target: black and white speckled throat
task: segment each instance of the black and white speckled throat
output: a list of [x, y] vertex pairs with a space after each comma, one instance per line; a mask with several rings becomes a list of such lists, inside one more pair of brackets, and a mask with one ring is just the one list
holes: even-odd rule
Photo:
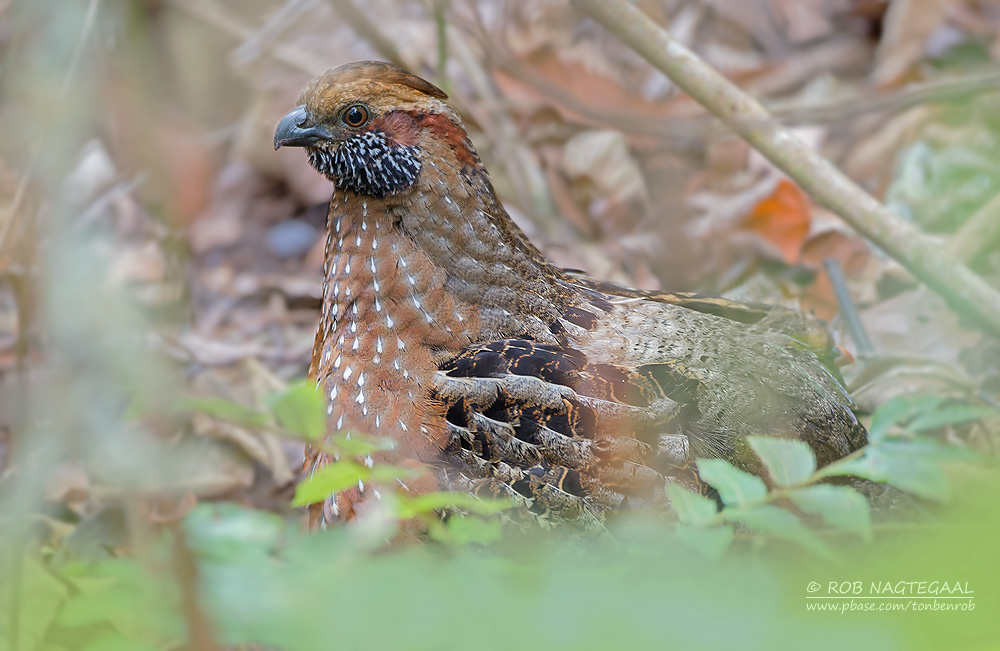
[[421, 167], [418, 146], [392, 145], [382, 131], [366, 131], [346, 140], [333, 150], [317, 147], [308, 148], [308, 160], [315, 169], [332, 180], [339, 189], [352, 190], [360, 194], [381, 198], [393, 194], [414, 184], [418, 178]]

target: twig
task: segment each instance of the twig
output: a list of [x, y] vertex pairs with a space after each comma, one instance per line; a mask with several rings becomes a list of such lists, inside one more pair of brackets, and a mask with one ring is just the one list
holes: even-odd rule
[[[446, 10], [446, 4], [442, 0], [438, 0], [432, 3], [432, 14], [434, 21], [437, 40], [437, 59], [436, 63], [437, 75], [438, 80], [443, 83], [447, 81], [446, 69], [448, 58], [448, 48]], [[445, 90], [450, 93], [450, 88]]]
[[[63, 99], [69, 90], [70, 84], [73, 79], [85, 46], [93, 28], [101, 0], [90, 0], [76, 44], [68, 67], [63, 76], [57, 95], [58, 99]], [[26, 194], [30, 178], [30, 170], [34, 169], [40, 147], [36, 145], [31, 148], [27, 157], [27, 164], [16, 188], [7, 219], [0, 226], [0, 252], [4, 249], [6, 239], [12, 228]], [[0, 11], [5, 10], [7, 6], [1, 6]]]
[[873, 352], [874, 348], [863, 324], [855, 304], [848, 289], [841, 265], [835, 258], [825, 258], [822, 263], [833, 288], [840, 308], [840, 312], [859, 353], [868, 353]]
[[62, 82], [59, 92], [60, 96], [65, 95], [73, 78], [83, 52], [84, 47], [93, 28], [99, 4], [99, 0], [91, 0], [88, 5], [80, 35], [75, 46], [71, 60]]
[[[838, 123], [871, 114], [897, 112], [927, 103], [949, 101], [973, 94], [1000, 90], [1000, 72], [988, 72], [931, 81], [900, 88], [861, 95], [854, 93], [820, 102], [776, 101], [767, 105], [770, 115], [788, 126], [808, 126]], [[602, 125], [615, 123], [622, 131], [687, 143], [695, 138], [723, 139], [732, 136], [731, 130], [710, 116], [681, 117], [668, 115], [667, 104], [662, 119], [646, 113], [616, 107], [612, 112], [598, 102], [591, 103], [565, 90], [552, 80], [522, 63], [495, 43], [484, 38], [481, 42], [502, 71], [587, 120]]]
[[1000, 249], [1000, 192], [973, 214], [962, 226], [948, 244], [948, 251], [957, 258], [968, 264], [974, 263], [980, 256], [988, 251]]
[[206, 615], [201, 607], [198, 591], [198, 568], [197, 563], [187, 544], [187, 537], [182, 523], [173, 527], [173, 543], [172, 548], [174, 577], [179, 589], [181, 600], [181, 610], [186, 624], [188, 648], [194, 651], [216, 651], [222, 649], [216, 641], [214, 633]]
[[[16, 187], [14, 196], [8, 209], [6, 218], [0, 225], [0, 251], [4, 251], [8, 234], [13, 232], [13, 226], [19, 212], [22, 208], [22, 204], [25, 198], [30, 178], [30, 173], [25, 171], [21, 176]], [[36, 152], [33, 152], [29, 157], [29, 164], [26, 168], [26, 170], [31, 170], [36, 157]]]
[[747, 95], [696, 56], [627, 0], [572, 0], [576, 5], [628, 45], [719, 118], [793, 180], [818, 203], [841, 217], [944, 298], [956, 310], [969, 317], [982, 329], [1000, 337], [1000, 295], [981, 278], [956, 260], [935, 242], [872, 197], [821, 156], [779, 124], [758, 101]]
[[503, 163], [513, 185], [525, 199], [523, 206], [529, 210], [536, 223], [548, 239], [557, 240], [564, 235], [565, 222], [556, 218], [556, 211], [541, 167], [531, 151], [524, 145], [517, 126], [506, 109], [504, 101], [495, 87], [492, 78], [473, 51], [463, 34], [452, 27], [449, 31], [449, 41], [452, 55], [465, 71], [471, 85], [481, 100], [490, 121], [480, 124], [495, 147], [499, 158]]
[[846, 119], [879, 112], [900, 111], [926, 103], [952, 100], [972, 94], [1000, 90], [1000, 72], [992, 71], [914, 84], [895, 90], [861, 94], [853, 94], [827, 102], [798, 104], [776, 103], [772, 108], [772, 115], [789, 125], [802, 126], [838, 122]]

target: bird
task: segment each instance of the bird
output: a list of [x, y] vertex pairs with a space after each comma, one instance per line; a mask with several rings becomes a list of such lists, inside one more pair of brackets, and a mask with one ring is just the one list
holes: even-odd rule
[[[418, 494], [439, 489], [515, 498], [537, 519], [599, 527], [620, 512], [641, 508], [671, 510], [665, 487], [673, 482], [706, 495], [713, 492], [698, 476], [696, 458], [720, 458], [757, 475], [765, 473], [745, 439], [761, 433], [806, 442], [822, 467], [865, 446], [868, 437], [834, 363], [832, 340], [823, 323], [794, 309], [742, 303], [715, 296], [637, 290], [562, 269], [547, 259], [508, 215], [461, 120], [439, 87], [391, 63], [363, 60], [331, 69], [310, 83], [276, 127], [273, 147], [303, 147], [311, 167], [331, 182], [321, 311], [309, 373], [326, 395], [329, 433], [358, 431], [396, 441], [394, 449], [369, 455], [364, 462], [423, 469], [417, 480], [399, 481], [392, 489]], [[361, 482], [310, 507], [310, 526], [320, 528], [357, 519], [382, 493]], [[318, 448], [307, 455], [304, 471], [311, 474], [332, 461]]]

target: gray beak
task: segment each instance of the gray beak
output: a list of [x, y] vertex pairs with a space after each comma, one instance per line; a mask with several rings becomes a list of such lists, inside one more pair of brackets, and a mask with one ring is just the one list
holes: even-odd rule
[[332, 134], [322, 125], [304, 127], [310, 119], [304, 105], [300, 105], [284, 116], [279, 123], [274, 134], [274, 145], [275, 151], [284, 146], [303, 147], [311, 146], [321, 140], [332, 139]]

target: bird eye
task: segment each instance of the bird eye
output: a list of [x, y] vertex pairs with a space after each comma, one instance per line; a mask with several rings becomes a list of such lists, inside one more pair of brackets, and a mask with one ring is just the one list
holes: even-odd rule
[[368, 119], [368, 111], [363, 105], [355, 105], [347, 108], [343, 115], [343, 121], [347, 126], [355, 128], [360, 127], [366, 123]]

